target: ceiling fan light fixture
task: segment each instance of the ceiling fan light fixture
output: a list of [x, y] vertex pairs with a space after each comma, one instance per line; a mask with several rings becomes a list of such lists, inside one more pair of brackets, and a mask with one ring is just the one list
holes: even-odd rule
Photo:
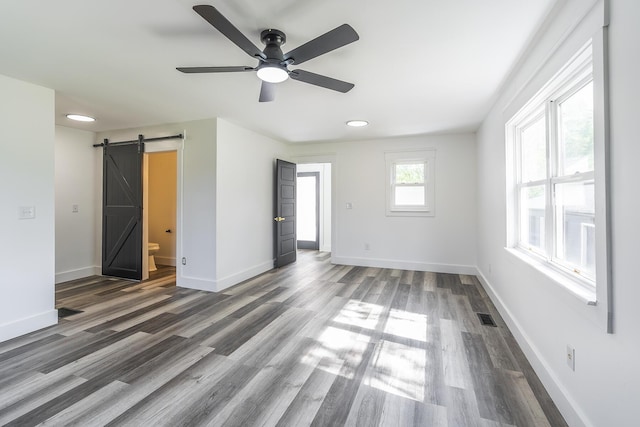
[[92, 117], [84, 115], [74, 114], [67, 114], [66, 117], [71, 120], [85, 122], [94, 122], [96, 119]]
[[257, 70], [257, 76], [262, 80], [269, 83], [279, 83], [287, 80], [288, 76], [288, 72], [284, 69], [278, 66], [268, 65], [264, 65]]
[[346, 124], [351, 127], [363, 127], [368, 125], [369, 123], [368, 121], [362, 120], [349, 120], [351, 121], [347, 121]]

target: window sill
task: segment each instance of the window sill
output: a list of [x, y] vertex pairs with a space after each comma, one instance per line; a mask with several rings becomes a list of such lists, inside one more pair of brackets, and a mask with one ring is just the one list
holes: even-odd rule
[[597, 305], [596, 291], [587, 289], [579, 283], [551, 267], [544, 262], [534, 259], [528, 254], [517, 248], [504, 247], [506, 251], [535, 269], [549, 278], [585, 304], [593, 306]]

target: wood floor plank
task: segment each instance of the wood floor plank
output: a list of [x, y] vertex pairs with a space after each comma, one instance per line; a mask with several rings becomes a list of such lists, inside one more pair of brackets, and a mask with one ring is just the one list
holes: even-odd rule
[[[186, 345], [172, 352], [166, 352], [142, 365], [105, 387], [107, 390], [102, 389], [90, 395], [45, 421], [45, 425], [101, 426], [110, 422], [164, 386], [212, 351], [212, 349], [194, 345]], [[112, 394], [107, 392], [115, 385], [122, 385], [118, 393]]]
[[490, 420], [503, 423], [512, 424], [514, 420], [507, 398], [504, 394], [506, 388], [497, 375], [489, 354], [486, 348], [483, 336], [464, 332], [462, 334], [466, 354], [469, 365], [479, 413], [481, 417]]
[[475, 394], [472, 390], [463, 389], [455, 387], [447, 387], [449, 399], [447, 406], [447, 413], [448, 425], [452, 426], [471, 427], [481, 427], [483, 423], [478, 411]]
[[294, 399], [291, 401], [286, 410], [275, 425], [279, 427], [294, 426], [309, 426], [314, 418], [325, 397], [335, 380], [336, 376], [322, 369], [316, 368], [306, 381]]
[[[146, 281], [139, 282], [109, 277], [93, 276], [56, 285], [56, 306], [84, 310], [46, 329], [0, 343], [0, 424], [12, 425], [85, 426], [121, 425], [212, 426], [466, 426], [567, 426], [476, 276], [330, 264], [330, 254], [300, 250], [297, 262], [250, 279], [217, 293], [175, 287], [175, 268], [162, 266]], [[492, 314], [498, 327], [481, 326], [477, 312]]]
[[0, 354], [0, 362], [3, 362], [9, 359], [16, 357], [24, 357], [24, 355], [28, 354], [32, 351], [39, 351], [50, 343], [57, 341], [65, 337], [59, 334], [53, 334], [51, 335], [45, 336], [40, 339], [32, 341], [18, 347], [12, 348], [7, 350]]
[[449, 425], [447, 421], [447, 412], [445, 407], [434, 405], [426, 404], [392, 394], [387, 394], [382, 411], [382, 416], [378, 424], [380, 426], [417, 426], [446, 427]]
[[446, 385], [452, 387], [460, 389], [472, 389], [472, 383], [470, 370], [465, 356], [465, 352], [461, 332], [456, 322], [448, 319], [441, 319], [440, 326], [443, 361], [444, 379]]
[[374, 348], [374, 344], [367, 344], [362, 353], [348, 359], [353, 359], [355, 363], [346, 363], [342, 373], [335, 379], [326, 395], [313, 420], [310, 425], [315, 426], [343, 425], [348, 417], [350, 411], [362, 378], [364, 369], [373, 353]]
[[[93, 409], [96, 403], [110, 400], [115, 396], [124, 394], [130, 386], [119, 381], [115, 381], [108, 384], [90, 395], [71, 405], [44, 421], [38, 424], [38, 426], [61, 426], [82, 425], [77, 419]], [[86, 418], [83, 422], [87, 422]], [[98, 421], [94, 419], [93, 421]]]
[[9, 405], [5, 406], [0, 411], [0, 425], [28, 425], [32, 423], [36, 423], [41, 420], [31, 413], [37, 413], [39, 408], [46, 406], [49, 402], [55, 399], [60, 395], [63, 395], [87, 382], [84, 379], [73, 376], [67, 376], [45, 387], [39, 387], [30, 394], [22, 399]]
[[75, 351], [77, 347], [83, 347], [104, 338], [104, 335], [98, 336], [84, 332], [82, 332], [51, 343], [43, 346], [39, 350], [35, 348], [25, 353], [8, 360], [0, 365], [0, 376], [5, 380], [17, 376], [20, 372], [31, 371], [43, 371], [48, 372], [47, 366], [51, 361], [64, 356]]
[[506, 396], [513, 415], [515, 425], [530, 425], [538, 427], [550, 427], [550, 424], [539, 402], [535, 399], [534, 394], [530, 386], [521, 372], [508, 371], [502, 370], [500, 373], [506, 388], [511, 391]]
[[215, 417], [210, 420], [209, 425], [243, 426], [254, 425], [263, 425], [272, 426], [276, 424], [314, 370], [314, 365], [298, 363], [298, 354], [303, 354], [315, 344], [310, 340], [302, 340], [294, 351], [288, 353], [285, 358], [277, 363], [269, 363], [256, 374], [229, 402]]
[[[203, 417], [206, 411], [202, 406], [214, 396], [212, 390], [230, 378], [228, 373], [233, 372], [235, 379], [246, 379], [236, 364], [224, 357], [211, 353], [156, 390], [111, 421], [106, 425], [169, 425], [173, 421], [177, 425], [185, 425], [188, 417], [193, 421], [199, 417]], [[245, 370], [255, 375], [257, 370]]]
[[295, 308], [286, 311], [280, 316], [253, 336], [229, 355], [229, 358], [236, 360], [245, 365], [258, 367], [262, 367], [272, 363], [278, 363], [278, 357], [287, 357], [291, 353], [299, 355], [297, 348], [299, 342], [306, 339], [298, 334], [301, 330], [313, 316], [313, 312]]
[[350, 411], [345, 421], [345, 426], [376, 426], [381, 424], [381, 419], [383, 415], [384, 404], [387, 397], [387, 393], [380, 389], [369, 385], [365, 380], [359, 387]]

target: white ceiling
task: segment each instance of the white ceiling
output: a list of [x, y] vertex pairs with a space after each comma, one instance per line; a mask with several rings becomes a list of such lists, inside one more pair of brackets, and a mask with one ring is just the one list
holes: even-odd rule
[[[491, 105], [492, 98], [556, 0], [346, 0], [204, 0], [1, 0], [0, 11], [0, 74], [52, 88], [56, 91], [56, 124], [98, 131], [219, 117], [287, 142], [375, 138], [425, 133], [475, 130]], [[211, 4], [262, 50], [259, 34], [264, 28], [277, 28], [287, 34], [284, 53], [342, 24], [349, 23], [359, 34], [361, 40], [302, 64], [299, 68], [354, 83], [356, 88], [345, 94], [291, 80], [278, 85], [275, 103], [258, 103], [260, 82], [255, 73], [183, 74], [175, 70], [176, 66], [258, 65], [254, 61], [192, 10], [194, 4]], [[63, 117], [69, 112], [89, 114], [98, 118], [94, 124], [76, 124]], [[366, 119], [371, 125], [356, 130], [345, 126], [348, 119]]]

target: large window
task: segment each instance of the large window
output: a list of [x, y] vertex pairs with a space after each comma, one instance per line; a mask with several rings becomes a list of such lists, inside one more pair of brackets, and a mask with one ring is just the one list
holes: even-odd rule
[[528, 103], [507, 124], [508, 161], [507, 169], [513, 171], [510, 200], [512, 246], [520, 250], [535, 260], [540, 261], [595, 294], [596, 274], [596, 224], [594, 142], [594, 95], [592, 50], [589, 44]]
[[434, 216], [434, 172], [435, 150], [416, 152], [391, 152], [385, 154], [388, 180], [387, 185], [387, 216]]

